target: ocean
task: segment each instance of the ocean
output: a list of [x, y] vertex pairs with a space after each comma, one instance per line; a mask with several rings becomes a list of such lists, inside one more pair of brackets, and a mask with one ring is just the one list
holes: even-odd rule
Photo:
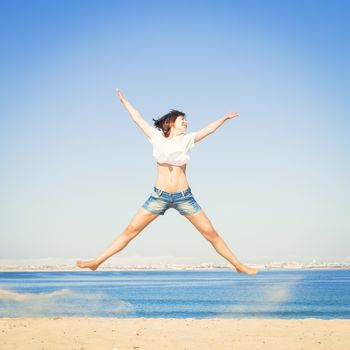
[[97, 271], [84, 270], [79, 271], [39, 272], [0, 272], [0, 317], [75, 316], [132, 318], [133, 317], [158, 318], [271, 318], [294, 319], [310, 318], [331, 319], [335, 318], [350, 319], [350, 270], [260, 270], [257, 275], [251, 276], [237, 273], [230, 269], [216, 269], [212, 270], [173, 270]]

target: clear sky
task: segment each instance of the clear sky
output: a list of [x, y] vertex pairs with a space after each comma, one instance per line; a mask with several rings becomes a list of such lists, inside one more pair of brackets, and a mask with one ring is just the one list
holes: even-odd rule
[[[240, 117], [228, 121], [192, 149], [187, 175], [194, 196], [232, 251], [244, 262], [259, 260], [304, 260], [332, 258], [340, 260], [349, 257], [350, 235], [350, 163], [349, 74], [350, 50], [349, 2], [345, 1], [288, 0], [212, 1], [2, 1], [0, 3], [1, 69], [0, 138], [0, 257], [5, 259], [53, 257], [87, 259], [97, 257], [125, 227], [153, 190], [156, 177], [156, 163], [152, 156], [152, 146], [121, 105], [115, 91], [118, 87], [149, 123], [173, 109], [185, 112], [189, 121], [188, 132], [196, 131], [231, 111], [240, 113]], [[216, 262], [226, 262], [188, 221], [171, 208], [152, 223], [118, 255], [125, 258], [135, 256], [171, 256], [180, 260], [189, 257]]]

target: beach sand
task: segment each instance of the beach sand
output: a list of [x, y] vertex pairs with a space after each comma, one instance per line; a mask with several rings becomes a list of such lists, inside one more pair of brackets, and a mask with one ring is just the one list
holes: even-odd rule
[[212, 349], [217, 350], [236, 349], [258, 350], [266, 349], [273, 350], [304, 349], [345, 350], [350, 349], [350, 320], [336, 319], [332, 320], [310, 319], [296, 319], [292, 320], [278, 319], [220, 319], [216, 318], [208, 319], [126, 318], [58, 317], [44, 317], [30, 318], [0, 318], [0, 350], [11, 349], [53, 349], [65, 349], [124, 350], [135, 349], [146, 350], [169, 349], [173, 350]]

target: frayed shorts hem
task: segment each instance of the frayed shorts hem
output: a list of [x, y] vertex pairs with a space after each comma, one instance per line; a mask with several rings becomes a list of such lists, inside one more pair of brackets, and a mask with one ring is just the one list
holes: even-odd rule
[[[141, 207], [148, 211], [155, 214], [160, 215], [164, 215], [166, 211], [157, 211], [150, 209], [150, 208], [146, 206], [148, 205], [144, 205]], [[203, 209], [199, 206], [195, 211], [191, 212], [185, 211], [187, 212], [179, 211], [178, 209], [178, 212], [182, 215], [193, 215], [197, 213]]]
[[160, 215], [164, 215], [165, 213], [166, 212], [162, 211], [161, 212], [150, 209], [147, 205], [144, 205], [141, 207], [148, 211], [152, 213]]

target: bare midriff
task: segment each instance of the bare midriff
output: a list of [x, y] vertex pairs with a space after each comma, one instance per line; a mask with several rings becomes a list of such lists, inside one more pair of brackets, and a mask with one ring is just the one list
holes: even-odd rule
[[189, 185], [187, 181], [186, 174], [186, 164], [180, 166], [176, 166], [171, 164], [165, 163], [157, 163], [157, 177], [155, 186], [160, 189], [161, 189], [167, 192], [179, 192], [186, 189]]

